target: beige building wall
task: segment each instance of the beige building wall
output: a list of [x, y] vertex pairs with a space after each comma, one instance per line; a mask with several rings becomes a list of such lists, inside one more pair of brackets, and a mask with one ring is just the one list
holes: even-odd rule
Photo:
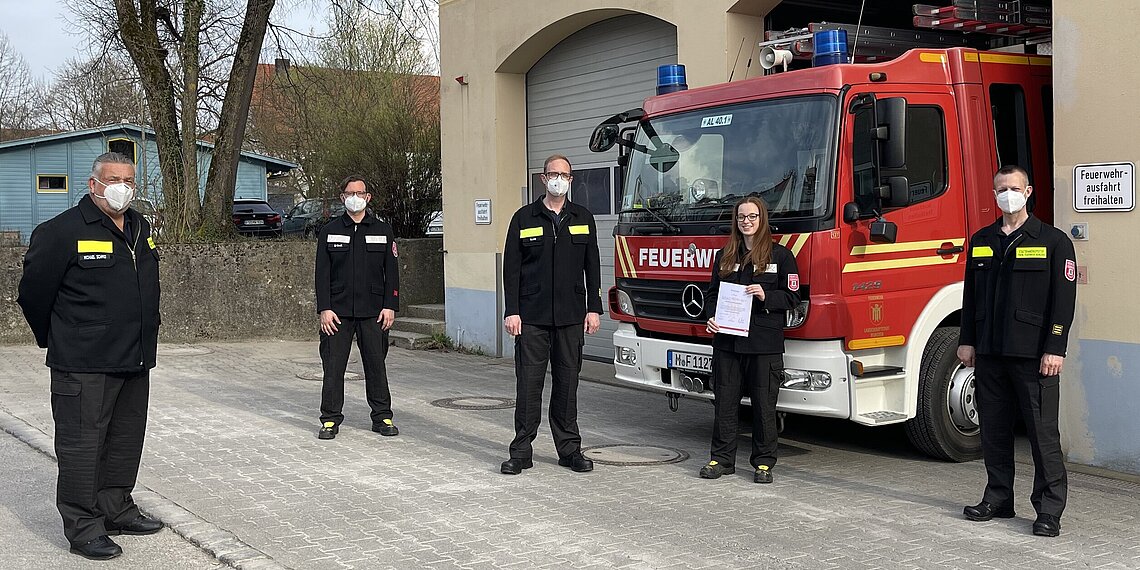
[[[711, 0], [693, 1], [649, 0], [536, 2], [532, 0], [440, 0], [443, 203], [445, 218], [445, 280], [448, 332], [455, 342], [494, 354], [504, 353], [501, 325], [499, 262], [510, 217], [523, 204], [524, 188], [527, 184], [526, 156], [525, 75], [532, 65], [562, 40], [588, 25], [623, 14], [644, 13], [678, 26], [678, 61], [686, 65], [690, 88], [756, 75], [761, 71], [755, 63], [746, 71], [750, 48], [762, 39], [763, 17], [780, 0]], [[475, 224], [474, 207], [476, 198], [492, 200], [492, 224]]]
[[1072, 461], [1140, 474], [1140, 414], [1133, 412], [1140, 403], [1140, 304], [1137, 281], [1140, 265], [1140, 212], [1076, 212], [1074, 208], [1074, 167], [1079, 164], [1125, 162], [1140, 163], [1140, 73], [1140, 42], [1135, 41], [1140, 19], [1131, 0], [1054, 0], [1053, 51], [1055, 138], [1056, 225], [1067, 232], [1073, 223], [1088, 223], [1088, 241], [1075, 241], [1076, 255], [1088, 282], [1078, 286], [1078, 305], [1062, 382], [1062, 436], [1069, 457]]

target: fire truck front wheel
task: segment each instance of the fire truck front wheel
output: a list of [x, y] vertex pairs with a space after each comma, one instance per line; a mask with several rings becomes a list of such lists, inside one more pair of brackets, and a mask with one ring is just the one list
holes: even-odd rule
[[921, 451], [936, 458], [960, 462], [973, 460], [981, 457], [981, 444], [974, 399], [973, 369], [964, 367], [957, 358], [958, 332], [957, 327], [941, 327], [936, 330], [927, 343], [922, 357], [916, 417], [906, 422], [906, 432], [913, 445]]

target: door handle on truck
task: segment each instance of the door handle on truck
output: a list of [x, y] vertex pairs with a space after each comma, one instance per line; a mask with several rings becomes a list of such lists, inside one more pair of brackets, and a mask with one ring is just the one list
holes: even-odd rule
[[951, 255], [963, 252], [965, 248], [962, 246], [954, 246], [946, 248], [941, 248], [937, 250], [937, 255]]

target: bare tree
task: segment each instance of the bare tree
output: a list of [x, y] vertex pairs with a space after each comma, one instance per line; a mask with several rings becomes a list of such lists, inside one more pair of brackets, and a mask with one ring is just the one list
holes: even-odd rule
[[69, 60], [57, 71], [54, 79], [41, 100], [41, 113], [47, 126], [54, 130], [64, 131], [88, 128], [119, 122], [128, 122], [144, 125], [149, 124], [145, 101], [136, 75], [130, 62], [109, 53], [108, 57], [83, 61], [76, 59]]
[[6, 35], [0, 32], [0, 140], [4, 140], [8, 132], [29, 130], [36, 127], [36, 110], [35, 99], [40, 87], [37, 81], [33, 78], [28, 65], [22, 54], [16, 51]]

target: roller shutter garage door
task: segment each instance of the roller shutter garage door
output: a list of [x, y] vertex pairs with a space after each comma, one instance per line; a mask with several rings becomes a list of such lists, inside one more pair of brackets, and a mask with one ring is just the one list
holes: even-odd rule
[[[677, 61], [676, 27], [647, 15], [628, 15], [605, 20], [582, 29], [559, 43], [527, 72], [527, 145], [530, 200], [536, 199], [544, 191], [538, 178], [546, 158], [553, 154], [563, 154], [570, 159], [575, 174], [570, 200], [587, 207], [595, 214], [601, 258], [603, 303], [607, 303], [607, 292], [614, 283], [614, 243], [612, 232], [617, 219], [615, 207], [620, 198], [620, 182], [617, 178], [616, 149], [603, 153], [592, 153], [587, 147], [590, 134], [597, 124], [616, 113], [641, 106], [646, 98], [655, 95], [657, 66]], [[613, 358], [612, 336], [617, 323], [608, 317], [608, 312], [602, 319], [602, 328], [597, 334], [587, 336], [584, 351], [586, 358], [610, 362]]]

